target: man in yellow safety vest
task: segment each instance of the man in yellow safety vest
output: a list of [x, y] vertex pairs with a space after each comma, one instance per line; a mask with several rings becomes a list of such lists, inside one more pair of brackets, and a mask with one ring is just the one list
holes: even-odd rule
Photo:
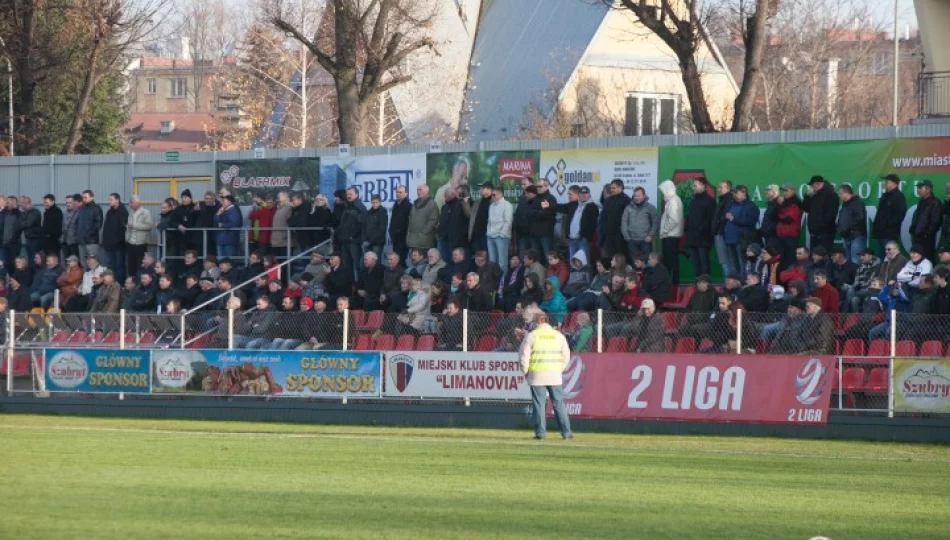
[[573, 435], [571, 431], [569, 419], [562, 398], [562, 373], [570, 361], [571, 352], [566, 337], [549, 325], [547, 315], [542, 312], [535, 316], [536, 328], [526, 336], [521, 346], [520, 353], [521, 368], [531, 389], [535, 435], [535, 439], [544, 439], [546, 431], [545, 406], [547, 397], [546, 392], [550, 394], [556, 423], [563, 439], [572, 439]]

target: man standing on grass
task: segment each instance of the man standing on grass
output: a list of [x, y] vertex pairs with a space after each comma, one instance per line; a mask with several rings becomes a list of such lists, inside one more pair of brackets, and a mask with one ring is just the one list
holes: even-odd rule
[[521, 369], [525, 374], [531, 389], [535, 439], [541, 440], [545, 438], [546, 430], [545, 408], [546, 404], [546, 393], [550, 394], [556, 423], [563, 439], [572, 439], [573, 435], [571, 431], [569, 419], [563, 402], [562, 389], [562, 373], [570, 361], [571, 353], [567, 340], [562, 334], [549, 325], [547, 315], [542, 312], [535, 316], [536, 328], [528, 334], [521, 345], [520, 356]]

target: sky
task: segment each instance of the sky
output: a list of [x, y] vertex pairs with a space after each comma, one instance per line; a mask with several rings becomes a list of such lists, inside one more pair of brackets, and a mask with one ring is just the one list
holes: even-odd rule
[[[880, 23], [886, 23], [889, 30], [893, 25], [894, 0], [864, 0]], [[900, 33], [902, 32], [906, 25], [910, 25], [911, 30], [917, 28], [917, 19], [912, 0], [896, 0], [898, 4], [899, 22]]]

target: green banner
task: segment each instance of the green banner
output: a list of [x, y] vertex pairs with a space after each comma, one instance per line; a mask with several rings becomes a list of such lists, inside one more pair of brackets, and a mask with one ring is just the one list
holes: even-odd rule
[[[676, 183], [686, 211], [692, 194], [688, 180], [703, 175], [714, 185], [723, 180], [730, 180], [734, 185], [743, 184], [749, 188], [750, 199], [761, 208], [766, 207], [765, 188], [770, 184], [792, 183], [797, 186], [800, 194], [804, 194], [809, 178], [819, 174], [834, 185], [849, 184], [867, 205], [869, 220], [873, 220], [880, 195], [885, 188], [882, 176], [893, 173], [899, 175], [902, 181], [900, 187], [907, 200], [909, 209], [904, 221], [902, 239], [905, 250], [910, 247], [909, 227], [916, 205], [915, 182], [925, 179], [933, 181], [935, 196], [942, 199], [946, 196], [944, 186], [950, 179], [950, 138], [921, 138], [774, 144], [661, 147], [658, 180], [672, 179]], [[689, 263], [684, 259], [681, 276], [691, 275]]]
[[540, 151], [489, 151], [483, 152], [439, 153], [427, 155], [427, 183], [439, 207], [444, 203], [444, 191], [450, 187], [457, 189], [466, 186], [477, 198], [478, 186], [487, 181], [502, 186], [505, 198], [514, 203], [521, 194], [521, 181], [522, 177], [538, 178]]

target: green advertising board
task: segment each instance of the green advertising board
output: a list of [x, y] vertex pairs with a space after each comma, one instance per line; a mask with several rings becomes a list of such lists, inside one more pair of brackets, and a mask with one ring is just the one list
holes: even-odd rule
[[450, 187], [457, 189], [465, 185], [477, 197], [478, 188], [482, 183], [487, 182], [502, 186], [505, 198], [514, 203], [521, 194], [521, 179], [527, 176], [537, 181], [540, 157], [540, 151], [488, 151], [484, 152], [469, 152], [428, 154], [427, 159], [427, 184], [440, 208], [444, 201], [444, 191]]
[[[885, 190], [882, 176], [893, 173], [902, 178], [901, 189], [907, 199], [909, 209], [904, 221], [902, 239], [905, 250], [910, 247], [909, 227], [916, 204], [915, 182], [928, 178], [935, 184], [935, 196], [942, 199], [946, 196], [944, 185], [950, 181], [950, 138], [919, 138], [774, 144], [660, 147], [659, 180], [671, 179], [677, 182], [679, 192], [687, 209], [691, 191], [688, 186], [689, 179], [703, 174], [713, 185], [725, 179], [749, 187], [750, 199], [763, 209], [766, 205], [764, 188], [770, 184], [793, 183], [803, 195], [809, 179], [815, 175], [821, 175], [834, 185], [849, 184], [868, 207], [868, 219], [873, 221], [880, 195]], [[689, 261], [683, 256], [681, 273], [684, 281], [692, 275]]]

